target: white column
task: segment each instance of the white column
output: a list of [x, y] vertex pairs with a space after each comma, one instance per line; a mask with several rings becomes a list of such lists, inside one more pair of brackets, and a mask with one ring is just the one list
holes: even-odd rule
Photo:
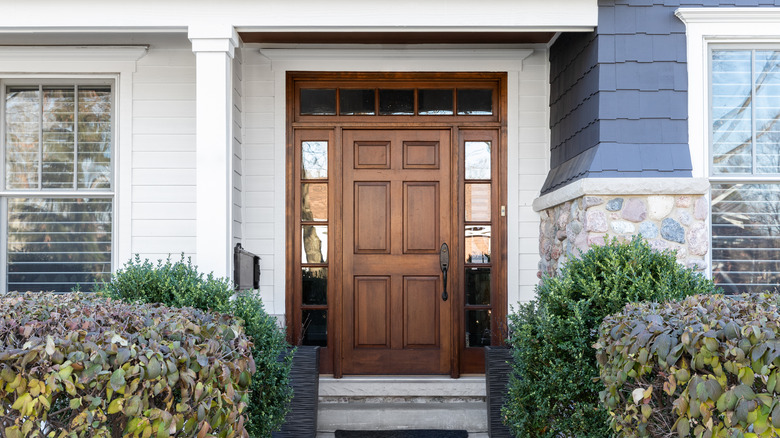
[[190, 25], [188, 34], [196, 60], [196, 246], [197, 264], [201, 272], [212, 272], [219, 277], [232, 277], [232, 146], [232, 59], [238, 43], [238, 35], [234, 28], [228, 25]]

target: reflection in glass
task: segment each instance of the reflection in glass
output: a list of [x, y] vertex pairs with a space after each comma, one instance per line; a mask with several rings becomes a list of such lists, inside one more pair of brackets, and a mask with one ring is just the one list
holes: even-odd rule
[[778, 102], [780, 98], [780, 51], [755, 51], [754, 79], [755, 85], [755, 96], [754, 100], [755, 110], [756, 165], [755, 173], [780, 173], [780, 123], [780, 106]]
[[8, 87], [5, 98], [5, 135], [6, 189], [37, 189], [39, 184], [38, 172], [40, 156], [39, 145], [40, 140], [39, 131], [40, 127], [41, 97], [38, 87]]
[[300, 113], [303, 115], [336, 115], [336, 89], [300, 89]]
[[751, 93], [751, 51], [731, 51], [715, 50], [712, 56], [712, 106], [713, 170], [714, 174], [747, 173], [752, 172], [752, 126], [751, 115], [753, 103]]
[[328, 193], [327, 184], [321, 183], [314, 184], [310, 183], [301, 184], [301, 221], [327, 221], [328, 207]]
[[324, 225], [302, 225], [302, 263], [327, 263], [328, 245], [328, 227]]
[[491, 345], [491, 310], [466, 310], [466, 347], [482, 347]]
[[466, 303], [473, 305], [490, 305], [490, 285], [491, 277], [490, 268], [466, 268], [465, 271], [466, 295]]
[[467, 141], [465, 144], [465, 178], [470, 180], [477, 179], [483, 179], [487, 180], [491, 178], [491, 143], [487, 141]]
[[418, 92], [418, 115], [452, 115], [454, 106], [453, 101], [453, 89], [420, 89]]
[[74, 136], [75, 93], [73, 87], [68, 89], [48, 88], [43, 88], [43, 121], [42, 125], [43, 145], [43, 153], [41, 174], [42, 188], [74, 188], [75, 171], [74, 166], [75, 157], [74, 152], [75, 147]]
[[339, 94], [340, 107], [339, 111], [341, 115], [375, 115], [375, 89], [340, 89]]
[[302, 310], [302, 345], [318, 346], [323, 347], [327, 347], [327, 310], [321, 309], [314, 309], [310, 310]]
[[487, 225], [471, 225], [465, 227], [465, 257], [466, 263], [489, 263], [491, 254], [491, 226]]
[[490, 115], [493, 113], [492, 104], [493, 89], [457, 89], [457, 97], [458, 115]]
[[479, 184], [467, 183], [465, 186], [465, 221], [491, 221], [491, 184]]
[[82, 291], [91, 291], [97, 282], [109, 280], [111, 271], [112, 211], [112, 200], [97, 198], [9, 198], [8, 202], [7, 283], [9, 291], [46, 291], [67, 292], [78, 286]]
[[713, 280], [728, 293], [759, 292], [777, 292], [780, 284], [780, 184], [713, 184], [711, 192], [712, 200], [712, 254]]
[[302, 161], [302, 179], [327, 179], [328, 175], [328, 141], [304, 141], [302, 144], [302, 153], [301, 157]]
[[302, 303], [305, 305], [327, 305], [327, 268], [320, 268], [304, 267], [302, 270]]
[[414, 115], [414, 90], [380, 89], [379, 92], [379, 107], [380, 115]]
[[109, 87], [78, 87], [78, 188], [93, 189], [109, 189], [111, 185], [112, 130], [111, 125], [112, 112], [111, 91]]

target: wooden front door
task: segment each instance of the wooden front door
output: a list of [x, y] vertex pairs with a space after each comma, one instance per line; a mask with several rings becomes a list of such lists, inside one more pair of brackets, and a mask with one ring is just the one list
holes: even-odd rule
[[443, 300], [443, 276], [440, 267], [440, 248], [443, 243], [452, 244], [451, 134], [449, 130], [344, 130], [342, 138], [343, 162], [343, 283], [342, 344], [343, 372], [347, 374], [451, 374], [452, 300]]

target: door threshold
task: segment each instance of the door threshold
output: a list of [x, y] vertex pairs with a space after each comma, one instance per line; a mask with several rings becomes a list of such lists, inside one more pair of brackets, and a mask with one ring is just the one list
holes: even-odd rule
[[397, 375], [386, 375], [384, 376], [347, 376], [337, 379], [330, 376], [319, 376], [319, 397], [326, 397], [482, 397], [486, 397], [485, 375], [466, 376], [455, 379], [445, 376], [419, 376]]

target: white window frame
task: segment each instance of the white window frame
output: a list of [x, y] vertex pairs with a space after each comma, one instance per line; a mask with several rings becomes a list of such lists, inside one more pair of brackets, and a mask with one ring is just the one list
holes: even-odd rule
[[[113, 197], [112, 230], [112, 270], [132, 256], [131, 240], [132, 176], [132, 80], [137, 61], [147, 53], [148, 45], [137, 46], [0, 46], [0, 89], [4, 93], [5, 85], [51, 83], [67, 84], [95, 82], [101, 84], [111, 81], [113, 98], [112, 107], [112, 189], [104, 191], [67, 191], [75, 196], [83, 196], [91, 194]], [[45, 197], [53, 191], [5, 190], [5, 150], [3, 145], [1, 160], [3, 180], [0, 189], [0, 195], [4, 198], [11, 196]], [[0, 204], [0, 242], [5, 260], [7, 232], [5, 221], [7, 212], [4, 199]], [[7, 264], [3, 262], [0, 266], [0, 291], [6, 291]], [[4, 115], [0, 121], [0, 138], [5, 139]]]

